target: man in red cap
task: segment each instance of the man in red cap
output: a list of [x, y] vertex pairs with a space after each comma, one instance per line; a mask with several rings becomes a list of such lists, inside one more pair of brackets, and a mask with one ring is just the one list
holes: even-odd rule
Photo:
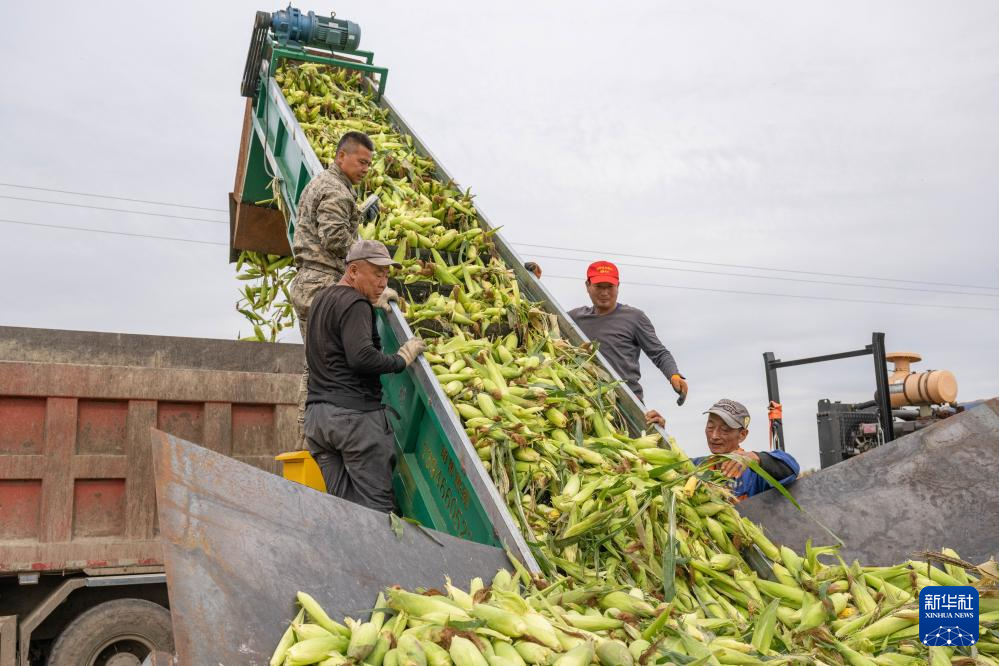
[[[639, 383], [640, 375], [639, 356], [642, 350], [670, 382], [673, 389], [682, 396], [686, 395], [688, 388], [685, 378], [680, 374], [673, 356], [660, 340], [650, 320], [644, 312], [629, 305], [618, 303], [619, 273], [615, 264], [605, 261], [596, 261], [589, 266], [585, 285], [593, 306], [572, 309], [568, 313], [589, 339], [600, 342], [599, 350], [613, 368], [625, 381], [639, 399], [643, 401], [643, 390]], [[645, 414], [648, 422], [663, 426], [666, 420], [655, 410], [651, 410]]]

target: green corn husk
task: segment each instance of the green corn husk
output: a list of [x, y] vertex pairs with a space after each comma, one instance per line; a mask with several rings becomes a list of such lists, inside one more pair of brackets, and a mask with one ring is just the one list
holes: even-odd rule
[[269, 662], [269, 666], [281, 666], [285, 660], [287, 650], [295, 643], [296, 639], [293, 627], [303, 621], [305, 614], [304, 608], [298, 612], [295, 619], [289, 625], [275, 649]]
[[524, 659], [512, 644], [501, 640], [494, 640], [492, 644], [495, 655], [500, 657], [518, 666], [526, 666]]
[[347, 656], [356, 661], [363, 661], [372, 651], [376, 646], [379, 634], [379, 627], [373, 622], [365, 622], [356, 627], [352, 633], [347, 648]]
[[540, 665], [544, 665], [549, 664], [554, 654], [553, 650], [544, 646], [532, 642], [522, 641], [518, 641], [514, 643], [515, 650], [527, 664]]
[[602, 666], [634, 666], [634, 660], [631, 653], [626, 645], [620, 641], [616, 640], [606, 640], [598, 643], [595, 648], [595, 652]]
[[441, 599], [415, 594], [399, 589], [390, 589], [388, 595], [388, 605], [395, 609], [404, 611], [412, 617], [420, 617], [436, 613], [448, 615], [456, 619], [466, 620], [470, 619], [469, 615], [458, 607]]
[[584, 615], [576, 613], [567, 613], [562, 617], [566, 622], [574, 627], [591, 631], [596, 631], [616, 629], [623, 626], [623, 621], [601, 615]]
[[449, 651], [454, 666], [489, 666], [488, 662], [477, 647], [469, 640], [461, 636], [457, 636], [452, 639]]
[[611, 608], [615, 608], [634, 615], [649, 617], [655, 615], [655, 610], [651, 605], [644, 601], [624, 592], [618, 591], [614, 591], [601, 598], [599, 602], [600, 607], [606, 609]]
[[404, 633], [400, 638], [397, 645], [397, 656], [398, 666], [427, 666], [428, 662], [426, 654], [419, 639], [414, 635], [410, 633]]
[[512, 612], [489, 605], [480, 603], [474, 605], [470, 612], [471, 616], [485, 621], [490, 628], [512, 638], [523, 636], [529, 629], [523, 618]]
[[585, 643], [563, 654], [554, 661], [552, 666], [588, 666], [594, 655], [592, 644]]
[[350, 633], [348, 629], [343, 625], [332, 620], [313, 597], [304, 592], [298, 592], [297, 597], [299, 603], [309, 616], [314, 622], [335, 635], [345, 636], [349, 637]]
[[287, 650], [285, 660], [286, 666], [307, 666], [318, 662], [326, 658], [330, 652], [334, 651], [338, 642], [337, 637], [314, 638], [296, 643]]
[[423, 640], [419, 642], [426, 658], [427, 666], [451, 666], [452, 662], [449, 652], [440, 646], [433, 642], [428, 640]]

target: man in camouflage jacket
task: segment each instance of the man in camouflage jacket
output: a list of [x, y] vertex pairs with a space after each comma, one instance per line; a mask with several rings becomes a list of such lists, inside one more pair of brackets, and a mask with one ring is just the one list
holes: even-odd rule
[[[357, 231], [362, 215], [357, 204], [354, 187], [364, 179], [371, 164], [374, 147], [370, 138], [362, 132], [348, 132], [339, 140], [335, 159], [328, 169], [311, 180], [300, 195], [293, 241], [293, 248], [298, 272], [290, 290], [291, 300], [298, 319], [303, 342], [307, 339], [308, 314], [314, 298], [319, 291], [338, 282], [344, 274], [346, 256], [350, 247], [357, 239]], [[298, 422], [302, 433], [308, 382], [307, 365], [300, 384]], [[365, 211], [369, 217], [377, 216], [377, 204]]]

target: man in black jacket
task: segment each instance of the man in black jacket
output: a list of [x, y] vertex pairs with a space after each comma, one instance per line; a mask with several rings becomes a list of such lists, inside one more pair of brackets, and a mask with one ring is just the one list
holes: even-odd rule
[[377, 241], [362, 240], [353, 244], [346, 258], [346, 271], [339, 282], [319, 292], [312, 304], [307, 329], [306, 354], [309, 372], [305, 419], [305, 434], [312, 454], [321, 469], [328, 492], [349, 501], [386, 513], [396, 509], [391, 480], [395, 459], [393, 432], [382, 403], [381, 374], [403, 372], [427, 347], [422, 340], [414, 337], [406, 341], [395, 355], [383, 354], [375, 320], [374, 305], [390, 310], [390, 304], [382, 297], [387, 285], [389, 267], [395, 265], [385, 246]]

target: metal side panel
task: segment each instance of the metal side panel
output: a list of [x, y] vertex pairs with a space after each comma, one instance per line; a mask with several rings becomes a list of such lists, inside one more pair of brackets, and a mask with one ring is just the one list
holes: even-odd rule
[[388, 516], [258, 470], [153, 428], [151, 434], [160, 526], [178, 664], [267, 664], [275, 646], [297, 611], [294, 598], [299, 590], [312, 594], [332, 618], [367, 618], [381, 589], [397, 584], [409, 589], [441, 586], [446, 574], [460, 587], [466, 587], [473, 577], [491, 578], [499, 568], [511, 568], [503, 551], [402, 522], [397, 535]]
[[[438, 526], [458, 536], [481, 541], [485, 531], [479, 525], [484, 514], [500, 543], [510, 548], [532, 572], [539, 572], [540, 568], [505, 503], [479, 459], [458, 417], [426, 359], [421, 356], [404, 374], [382, 376], [387, 399], [406, 420], [394, 423], [401, 467], [427, 480], [427, 488], [432, 496], [425, 499], [439, 506], [444, 525]], [[394, 350], [413, 334], [398, 307], [393, 305], [392, 317], [379, 317], [379, 325], [386, 350]], [[420, 403], [413, 408], [406, 405], [406, 395], [413, 386]], [[421, 410], [427, 412], [431, 422], [420, 427], [416, 422], [423, 421]], [[471, 485], [474, 496], [465, 490], [467, 484]]]
[[800, 551], [809, 538], [816, 544], [835, 543], [823, 525], [843, 540], [842, 556], [849, 562], [855, 559], [866, 565], [892, 565], [915, 556], [921, 551], [953, 547], [963, 559], [977, 564], [999, 554], [999, 485], [996, 472], [999, 467], [999, 398], [994, 398], [975, 408], [798, 480], [788, 489], [805, 510], [803, 514], [773, 490], [738, 503], [739, 512], [762, 525], [773, 540]]

